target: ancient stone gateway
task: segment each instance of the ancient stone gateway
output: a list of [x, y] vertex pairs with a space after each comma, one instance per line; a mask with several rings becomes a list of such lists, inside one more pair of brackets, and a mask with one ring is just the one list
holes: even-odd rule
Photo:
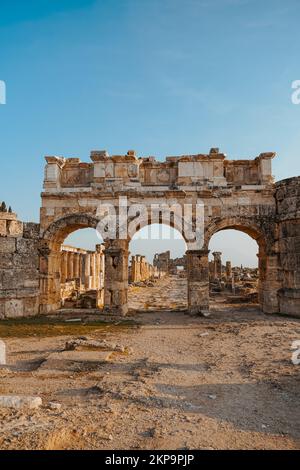
[[[68, 235], [77, 229], [102, 227], [104, 236], [106, 228], [104, 221], [106, 215], [99, 211], [99, 205], [111, 205], [119, 217], [116, 229], [117, 237], [105, 237], [105, 260], [104, 309], [124, 315], [127, 311], [128, 269], [128, 245], [135, 232], [148, 224], [153, 223], [152, 205], [184, 208], [188, 204], [192, 209], [192, 226], [197, 225], [199, 214], [194, 209], [200, 200], [203, 204], [203, 237], [191, 243], [184, 225], [180, 230], [187, 244], [188, 309], [193, 313], [200, 313], [209, 309], [209, 268], [208, 264], [209, 242], [212, 236], [220, 230], [233, 229], [243, 231], [257, 241], [259, 264], [259, 298], [262, 310], [266, 313], [278, 313], [300, 315], [300, 176], [274, 183], [270, 166], [275, 153], [263, 153], [252, 160], [229, 160], [217, 149], [211, 149], [210, 153], [167, 158], [164, 162], [156, 161], [154, 157], [138, 158], [133, 150], [122, 156], [109, 156], [106, 151], [91, 151], [91, 163], [85, 163], [76, 158], [46, 157], [45, 177], [40, 218], [40, 224], [25, 224], [14, 234], [4, 213], [0, 213], [1, 225], [0, 251], [2, 279], [17, 270], [23, 280], [12, 293], [4, 281], [0, 287], [0, 316], [8, 316], [9, 302], [16, 298], [24, 315], [29, 312], [27, 307], [29, 292], [24, 286], [30, 276], [17, 260], [25, 237], [32, 238], [30, 252], [33, 262], [38, 258], [38, 267], [34, 274], [39, 280], [39, 294], [34, 293], [35, 304], [32, 313], [47, 313], [60, 308], [61, 260], [61, 246]], [[178, 229], [178, 222], [171, 209], [170, 225]], [[9, 244], [10, 257], [4, 259], [5, 248], [11, 238], [16, 241]], [[138, 214], [130, 212], [130, 208], [138, 204], [143, 206]], [[122, 204], [126, 198], [126, 220]], [[160, 213], [156, 222], [165, 222]]]

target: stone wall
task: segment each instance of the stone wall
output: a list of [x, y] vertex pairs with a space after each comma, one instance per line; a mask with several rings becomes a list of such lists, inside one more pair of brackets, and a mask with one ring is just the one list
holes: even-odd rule
[[280, 181], [275, 186], [276, 190], [275, 195], [276, 197], [279, 227], [278, 234], [280, 259], [282, 288], [278, 291], [280, 313], [294, 315], [300, 318], [300, 177], [296, 177]]
[[23, 223], [17, 219], [16, 213], [0, 212], [0, 318], [11, 318], [35, 315], [39, 313], [39, 255], [38, 251], [39, 243], [39, 225], [32, 223]]

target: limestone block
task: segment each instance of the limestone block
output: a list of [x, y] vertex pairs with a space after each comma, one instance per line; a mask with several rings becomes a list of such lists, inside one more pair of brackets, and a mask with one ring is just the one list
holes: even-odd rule
[[[29, 269], [38, 269], [39, 267], [39, 258], [37, 252], [35, 253], [26, 253], [28, 254], [23, 253], [23, 254], [19, 253], [15, 253], [13, 256], [13, 263], [15, 267], [21, 267], [26, 270]], [[0, 264], [1, 266], [1, 262], [0, 260]]]
[[6, 222], [6, 220], [0, 220], [0, 236], [4, 236], [3, 237], [7, 235]]
[[14, 221], [8, 221], [7, 224], [7, 232], [9, 236], [20, 237], [23, 235], [23, 224], [22, 222], [17, 220], [12, 220]]
[[27, 288], [27, 287], [30, 288], [38, 288], [39, 286], [39, 279], [37, 278], [35, 279], [26, 279], [24, 282], [24, 287]]
[[0, 269], [11, 269], [13, 266], [13, 259], [14, 255], [12, 254], [1, 253], [0, 258]]
[[12, 299], [5, 302], [5, 316], [8, 318], [15, 318], [22, 317], [23, 315], [23, 300], [21, 299]]
[[8, 395], [7, 396], [3, 395], [1, 396], [0, 397], [0, 407], [11, 408], [19, 409], [24, 408], [36, 409], [40, 407], [42, 404], [42, 399], [39, 397], [26, 396]]
[[30, 316], [37, 315], [39, 312], [39, 292], [33, 297], [29, 297], [23, 298], [23, 312], [24, 316]]
[[0, 254], [5, 253], [14, 253], [16, 249], [16, 242], [15, 238], [6, 238], [0, 237]]
[[16, 248], [18, 253], [22, 254], [28, 254], [34, 256], [38, 255], [37, 254], [37, 245], [35, 241], [30, 239], [19, 238], [17, 241]]
[[4, 342], [5, 341], [0, 340], [0, 365], [6, 365], [6, 346]]
[[23, 237], [25, 238], [38, 240], [39, 239], [40, 231], [40, 224], [34, 223], [24, 223], [23, 228]]
[[2, 276], [2, 283], [0, 277], [0, 286], [1, 284], [3, 289], [11, 289], [12, 287], [15, 289], [24, 286], [24, 282], [26, 278], [26, 274], [24, 270], [18, 269], [13, 269], [11, 270], [7, 270], [3, 271]]

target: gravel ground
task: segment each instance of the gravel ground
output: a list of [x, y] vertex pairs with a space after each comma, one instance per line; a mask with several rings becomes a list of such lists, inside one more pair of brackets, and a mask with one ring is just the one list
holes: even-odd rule
[[[9, 368], [0, 368], [0, 394], [12, 394], [41, 396], [44, 405], [38, 410], [17, 410], [0, 408], [0, 449], [300, 449], [300, 367], [291, 363], [291, 343], [300, 339], [300, 320], [262, 314], [254, 305], [229, 305], [215, 300], [210, 318], [190, 317], [183, 310], [186, 305], [186, 280], [171, 276], [162, 280], [153, 287], [131, 288], [130, 303], [132, 310], [138, 311], [134, 318], [140, 326], [114, 330], [89, 332], [88, 337], [92, 339], [105, 339], [125, 346], [125, 352], [112, 352], [98, 362], [93, 360], [72, 361], [64, 359], [56, 362], [50, 359], [57, 356], [71, 336], [7, 338]], [[51, 401], [60, 405], [48, 405]]]

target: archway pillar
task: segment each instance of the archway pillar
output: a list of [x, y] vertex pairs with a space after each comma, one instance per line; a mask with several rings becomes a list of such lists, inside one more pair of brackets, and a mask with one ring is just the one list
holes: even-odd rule
[[128, 241], [116, 239], [117, 240], [108, 240], [105, 244], [105, 271], [104, 294], [104, 309], [110, 313], [121, 315], [126, 315], [128, 311]]
[[61, 308], [61, 299], [60, 295], [61, 283], [61, 276], [60, 272], [61, 266], [61, 244], [51, 243], [43, 241], [40, 245], [39, 249], [40, 259], [40, 314], [46, 314]]
[[187, 258], [187, 277], [188, 299], [188, 309], [191, 314], [205, 314], [209, 309], [209, 263], [208, 258], [209, 250], [205, 249], [200, 250], [189, 250], [186, 252]]
[[279, 300], [278, 293], [281, 286], [281, 269], [279, 255], [276, 253], [267, 254], [263, 253], [259, 253], [259, 299], [261, 306], [263, 312], [271, 314], [274, 313], [279, 313]]

